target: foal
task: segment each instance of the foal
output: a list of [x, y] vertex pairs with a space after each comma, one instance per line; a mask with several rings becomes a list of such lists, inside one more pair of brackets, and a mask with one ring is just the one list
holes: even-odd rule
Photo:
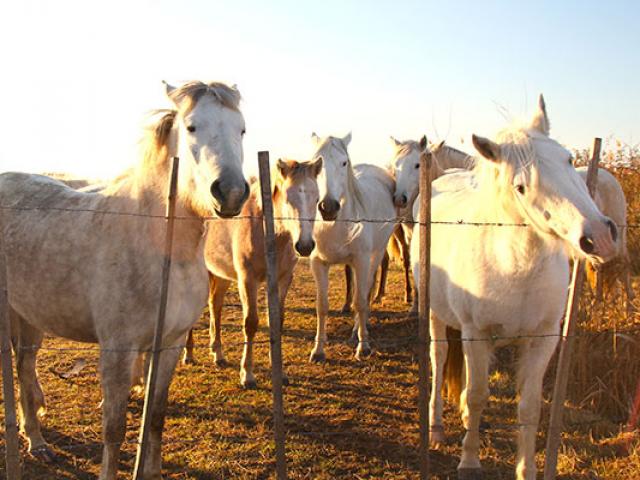
[[[224, 297], [231, 282], [236, 280], [243, 308], [245, 342], [240, 372], [240, 383], [246, 388], [257, 387], [253, 369], [253, 341], [258, 325], [257, 297], [259, 284], [266, 280], [266, 263], [260, 201], [259, 182], [254, 182], [251, 187], [251, 193], [240, 215], [250, 218], [237, 221], [209, 223], [206, 234], [205, 255], [209, 278], [210, 346], [216, 365], [223, 366], [227, 364], [222, 351], [221, 330], [221, 316]], [[316, 178], [322, 168], [322, 159], [312, 162], [302, 162], [278, 160], [272, 196], [274, 207], [278, 269], [278, 282], [280, 302], [281, 322], [284, 316], [284, 304], [298, 258], [309, 256], [315, 247], [313, 236], [313, 221], [318, 200], [318, 188]], [[184, 363], [193, 363], [193, 329], [188, 334]]]

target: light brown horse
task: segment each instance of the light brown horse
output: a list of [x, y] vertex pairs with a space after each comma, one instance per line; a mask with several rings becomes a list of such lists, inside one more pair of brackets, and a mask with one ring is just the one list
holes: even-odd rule
[[[216, 365], [224, 366], [226, 361], [222, 351], [221, 326], [222, 308], [225, 294], [231, 282], [236, 280], [243, 309], [245, 342], [240, 372], [240, 382], [246, 388], [256, 388], [256, 381], [253, 371], [253, 342], [258, 326], [258, 286], [267, 279], [259, 182], [253, 182], [250, 196], [240, 215], [250, 217], [230, 222], [211, 221], [208, 225], [206, 236], [205, 256], [209, 277], [210, 344]], [[275, 222], [281, 321], [284, 317], [284, 304], [299, 256], [308, 257], [316, 246], [313, 237], [313, 221], [318, 200], [318, 188], [316, 178], [322, 166], [322, 158], [312, 163], [278, 160], [272, 196], [273, 200]], [[188, 336], [184, 359], [185, 363], [193, 363], [193, 329]]]
[[147, 133], [138, 164], [96, 192], [79, 192], [49, 177], [19, 173], [0, 174], [0, 243], [6, 255], [0, 255], [0, 268], [7, 271], [8, 303], [20, 391], [21, 429], [28, 441], [31, 454], [46, 462], [55, 458], [42, 434], [37, 412], [44, 408], [44, 395], [36, 374], [36, 357], [45, 333], [78, 341], [99, 344], [103, 399], [103, 450], [100, 480], [116, 480], [121, 445], [125, 438], [127, 401], [134, 362], [140, 351], [150, 350], [157, 317], [164, 253], [166, 199], [171, 157], [180, 156], [176, 213], [182, 220], [176, 221], [166, 318], [151, 423], [149, 452], [143, 473], [145, 480], [161, 479], [161, 439], [170, 383], [182, 343], [190, 327], [197, 321], [207, 297], [207, 271], [204, 259], [204, 217], [238, 215], [249, 191], [242, 174], [244, 119], [239, 109], [240, 95], [236, 89], [219, 83], [191, 82], [179, 88], [167, 87], [167, 93], [175, 109], [158, 112], [159, 117]]

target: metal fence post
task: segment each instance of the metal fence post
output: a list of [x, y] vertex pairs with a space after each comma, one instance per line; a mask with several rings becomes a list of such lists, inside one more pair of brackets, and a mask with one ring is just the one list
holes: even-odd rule
[[285, 433], [282, 390], [283, 378], [281, 338], [281, 318], [279, 294], [274, 221], [269, 160], [269, 151], [260, 151], [258, 157], [263, 217], [264, 240], [267, 271], [267, 292], [270, 338], [270, 346], [272, 369], [272, 383], [274, 427], [276, 462], [276, 475], [278, 480], [283, 480], [287, 478], [285, 443]]
[[[573, 344], [573, 337], [575, 333], [579, 305], [584, 279], [585, 260], [575, 258], [574, 263], [572, 281], [570, 287], [562, 334], [552, 401], [545, 457], [544, 480], [555, 480], [557, 473], [558, 450], [560, 445], [560, 438], [563, 427], [563, 415]], [[587, 175], [587, 185], [591, 196], [595, 197], [597, 182], [598, 165], [600, 160], [601, 138], [595, 138]]]
[[148, 437], [152, 418], [159, 359], [161, 352], [168, 294], [175, 215], [175, 208], [177, 193], [177, 184], [179, 164], [179, 157], [173, 157], [166, 214], [166, 232], [164, 250], [164, 262], [162, 272], [162, 282], [158, 318], [155, 326], [153, 344], [148, 375], [146, 381], [146, 387], [138, 450], [134, 470], [134, 480], [142, 480], [148, 449]]

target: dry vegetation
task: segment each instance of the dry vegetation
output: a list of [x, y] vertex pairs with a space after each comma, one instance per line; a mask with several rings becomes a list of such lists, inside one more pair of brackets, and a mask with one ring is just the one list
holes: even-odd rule
[[[292, 382], [285, 392], [288, 466], [291, 478], [344, 479], [372, 478], [383, 479], [417, 478], [417, 369], [412, 342], [417, 323], [407, 317], [402, 295], [401, 273], [395, 266], [391, 272], [387, 297], [382, 305], [374, 309], [372, 336], [376, 352], [368, 362], [356, 362], [347, 342], [352, 320], [337, 312], [343, 298], [342, 272], [333, 268], [328, 362], [322, 366], [307, 362], [315, 329], [314, 288], [306, 263], [300, 263], [289, 298], [284, 346], [287, 369]], [[164, 454], [166, 478], [184, 479], [273, 478], [273, 450], [271, 434], [271, 396], [266, 344], [260, 343], [256, 350], [258, 390], [246, 391], [239, 387], [237, 369], [241, 352], [241, 309], [234, 291], [227, 298], [225, 329], [226, 351], [233, 367], [216, 370], [206, 348], [196, 350], [197, 366], [179, 366], [172, 388], [166, 426]], [[635, 432], [624, 432], [634, 391], [640, 376], [639, 334], [627, 330], [640, 327], [637, 318], [626, 318], [619, 286], [607, 292], [606, 306], [593, 305], [589, 292], [584, 296], [580, 332], [590, 334], [577, 338], [566, 417], [567, 427], [559, 462], [561, 479], [628, 479], [640, 477], [640, 445]], [[100, 463], [100, 390], [97, 376], [95, 352], [42, 351], [38, 368], [48, 400], [48, 414], [44, 420], [45, 435], [60, 457], [54, 465], [43, 465], [29, 458], [23, 445], [25, 479], [94, 479]], [[507, 348], [498, 355], [491, 379], [492, 395], [484, 418], [487, 423], [481, 454], [487, 479], [513, 478], [515, 450], [515, 402], [511, 368], [513, 351]], [[443, 448], [432, 453], [434, 479], [454, 478], [462, 434], [459, 417], [449, 405], [445, 413], [450, 440]], [[640, 224], [640, 174], [619, 168], [617, 172], [629, 200], [629, 224]], [[630, 245], [636, 292], [640, 286], [640, 229], [630, 229]], [[128, 440], [135, 443], [143, 399], [134, 396], [130, 403]], [[538, 447], [541, 467], [549, 407], [545, 401]], [[122, 470], [131, 471], [135, 452], [134, 444], [128, 444], [122, 458]], [[196, 342], [204, 348], [208, 341], [204, 314], [196, 333]], [[77, 347], [81, 345], [48, 338], [47, 347]], [[88, 364], [78, 375], [62, 378], [82, 359]], [[544, 396], [548, 401], [554, 378], [550, 369]], [[4, 443], [0, 439], [0, 472], [4, 465]], [[264, 327], [258, 335], [258, 341], [268, 338]]]

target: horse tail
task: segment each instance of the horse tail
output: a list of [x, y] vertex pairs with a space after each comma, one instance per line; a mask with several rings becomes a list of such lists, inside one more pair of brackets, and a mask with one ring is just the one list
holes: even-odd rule
[[447, 326], [446, 329], [446, 334], [448, 346], [448, 352], [444, 367], [444, 381], [442, 387], [442, 395], [450, 401], [460, 406], [460, 398], [463, 386], [463, 381], [462, 377], [463, 373], [464, 361], [461, 337], [461, 331]]

